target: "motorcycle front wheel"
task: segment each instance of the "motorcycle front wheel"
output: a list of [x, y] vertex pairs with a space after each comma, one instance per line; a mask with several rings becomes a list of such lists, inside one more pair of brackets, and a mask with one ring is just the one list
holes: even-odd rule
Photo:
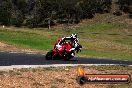
[[45, 59], [48, 60], [52, 60], [52, 59], [54, 52], [52, 50], [46, 54]]

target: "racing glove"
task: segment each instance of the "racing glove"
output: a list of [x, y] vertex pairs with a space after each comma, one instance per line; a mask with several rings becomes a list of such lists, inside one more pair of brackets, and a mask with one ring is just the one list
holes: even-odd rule
[[76, 48], [71, 48], [70, 51], [74, 51], [75, 49]]

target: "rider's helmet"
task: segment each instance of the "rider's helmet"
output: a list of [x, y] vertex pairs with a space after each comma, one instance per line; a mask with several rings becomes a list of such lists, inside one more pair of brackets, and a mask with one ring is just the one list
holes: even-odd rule
[[71, 40], [72, 41], [76, 41], [77, 39], [77, 34], [73, 34], [70, 36]]

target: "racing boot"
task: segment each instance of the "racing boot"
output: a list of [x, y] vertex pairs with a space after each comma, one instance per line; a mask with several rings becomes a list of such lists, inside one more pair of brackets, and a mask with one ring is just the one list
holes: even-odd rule
[[71, 53], [71, 56], [74, 57], [76, 55], [73, 53]]

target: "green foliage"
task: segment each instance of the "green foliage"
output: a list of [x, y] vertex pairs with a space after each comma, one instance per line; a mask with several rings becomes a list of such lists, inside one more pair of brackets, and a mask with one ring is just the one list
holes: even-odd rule
[[118, 1], [119, 5], [119, 8], [125, 12], [127, 12], [132, 13], [132, 0], [120, 0]]
[[18, 26], [25, 25], [31, 27], [41, 27], [39, 26], [46, 27], [47, 25], [51, 25], [51, 26], [57, 23], [79, 23], [80, 21], [80, 20], [88, 18], [93, 18], [95, 13], [99, 11], [97, 10], [100, 10], [100, 12], [104, 12], [111, 4], [111, 0], [93, 0], [95, 1], [89, 0], [52, 0], [2, 0], [0, 4], [0, 23], [5, 25], [8, 24]]
[[18, 27], [21, 26], [22, 22], [23, 24], [24, 18], [21, 11], [19, 10], [14, 11], [15, 14], [13, 15], [12, 16], [10, 20], [10, 24], [14, 25]]
[[0, 4], [0, 23], [3, 24], [9, 24], [10, 22], [11, 14], [11, 9], [12, 11], [11, 7], [12, 9], [11, 0], [2, 0]]

